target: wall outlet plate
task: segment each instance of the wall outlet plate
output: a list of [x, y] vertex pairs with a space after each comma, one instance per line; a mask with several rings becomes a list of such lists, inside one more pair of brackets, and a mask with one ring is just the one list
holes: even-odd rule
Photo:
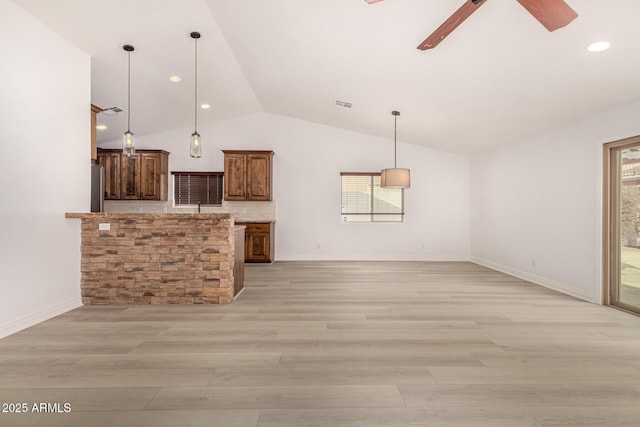
[[110, 229], [110, 223], [99, 223], [99, 230], [102, 231], [109, 231]]

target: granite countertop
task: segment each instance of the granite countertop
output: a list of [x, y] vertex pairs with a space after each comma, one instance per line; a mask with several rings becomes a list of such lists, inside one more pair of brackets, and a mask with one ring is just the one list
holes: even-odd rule
[[277, 221], [275, 220], [240, 220], [236, 218], [235, 223], [238, 224], [238, 223], [245, 224], [257, 224], [274, 223]]
[[87, 212], [85, 213], [65, 213], [65, 218], [88, 219], [99, 219], [103, 218], [106, 220], [111, 218], [116, 219], [121, 219], [125, 218], [130, 219], [147, 219], [151, 218], [174, 219], [184, 219], [185, 217], [206, 218], [229, 219], [233, 217], [232, 214], [226, 213], [104, 213], [106, 212], [94, 213]]

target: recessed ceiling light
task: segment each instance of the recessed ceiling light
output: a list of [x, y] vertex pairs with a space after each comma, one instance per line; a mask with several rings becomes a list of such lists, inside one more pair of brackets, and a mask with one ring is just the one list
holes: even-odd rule
[[205, 103], [206, 104], [201, 104], [200, 108], [203, 109], [210, 109], [211, 107], [210, 105]]
[[598, 41], [592, 43], [587, 46], [587, 50], [591, 52], [601, 52], [606, 50], [610, 48], [610, 43], [606, 41]]
[[105, 125], [96, 125], [96, 129], [99, 130], [106, 130], [107, 128], [107, 126]]
[[181, 81], [182, 80], [180, 76], [174, 75], [172, 76], [170, 76], [169, 79], [170, 81], [176, 83]]

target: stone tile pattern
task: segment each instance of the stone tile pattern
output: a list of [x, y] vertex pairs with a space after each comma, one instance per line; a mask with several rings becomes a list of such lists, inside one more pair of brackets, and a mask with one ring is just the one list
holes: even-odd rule
[[[81, 277], [82, 300], [86, 305], [106, 304], [110, 305], [135, 304], [229, 304], [233, 299], [234, 221], [227, 215], [153, 214], [103, 214], [95, 216], [90, 215], [82, 219], [82, 245]], [[110, 223], [110, 231], [98, 230], [101, 223]]]

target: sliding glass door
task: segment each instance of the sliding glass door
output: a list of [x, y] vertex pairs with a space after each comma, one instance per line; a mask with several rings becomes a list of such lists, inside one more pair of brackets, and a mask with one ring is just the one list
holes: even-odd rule
[[605, 301], [609, 304], [640, 314], [640, 137], [610, 143], [605, 145], [605, 230], [605, 251]]

